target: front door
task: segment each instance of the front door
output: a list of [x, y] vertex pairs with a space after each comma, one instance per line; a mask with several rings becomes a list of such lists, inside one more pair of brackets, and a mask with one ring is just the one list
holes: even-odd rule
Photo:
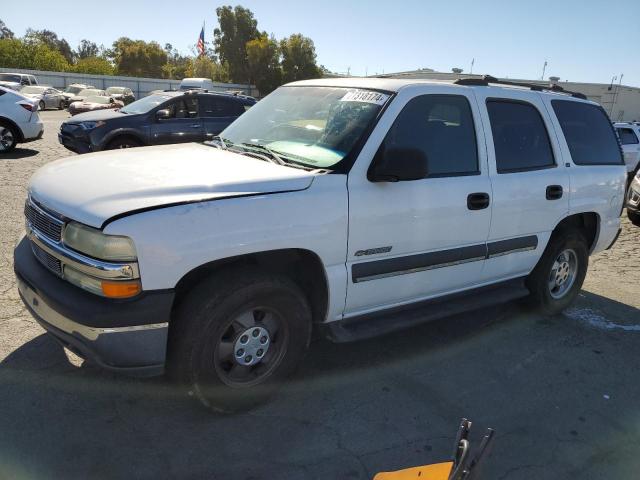
[[163, 106], [163, 108], [169, 110], [170, 114], [169, 118], [155, 119], [151, 129], [151, 144], [167, 144], [204, 141], [204, 132], [202, 120], [199, 114], [197, 96], [185, 95], [180, 97], [168, 105]]
[[349, 277], [345, 316], [349, 317], [382, 307], [391, 307], [469, 288], [478, 283], [485, 258], [491, 213], [491, 191], [487, 168], [485, 143], [477, 107], [472, 92], [444, 85], [431, 94], [424, 94], [419, 86], [403, 89], [380, 121], [369, 142], [384, 136], [378, 154], [384, 149], [399, 152], [420, 150], [428, 159], [427, 179], [394, 182], [372, 182], [367, 177], [366, 168], [356, 162], [348, 178], [349, 202], [349, 235], [347, 265]]

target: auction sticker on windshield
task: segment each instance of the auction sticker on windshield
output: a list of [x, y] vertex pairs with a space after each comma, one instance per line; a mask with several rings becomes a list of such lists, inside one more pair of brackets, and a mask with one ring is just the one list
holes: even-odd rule
[[389, 97], [389, 95], [383, 94], [378, 92], [362, 90], [350, 90], [339, 100], [345, 102], [349, 101], [354, 102], [359, 102], [376, 104], [381, 106], [385, 104]]

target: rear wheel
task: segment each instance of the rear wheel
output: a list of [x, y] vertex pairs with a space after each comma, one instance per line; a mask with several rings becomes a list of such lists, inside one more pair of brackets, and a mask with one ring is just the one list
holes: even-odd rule
[[46, 107], [46, 106], [45, 102], [41, 100], [38, 105], [39, 105], [38, 108], [40, 111], [44, 111]]
[[167, 371], [171, 377], [189, 386], [203, 404], [217, 411], [229, 412], [245, 410], [268, 399], [293, 371], [301, 360], [309, 344], [311, 331], [311, 314], [306, 298], [299, 288], [287, 278], [254, 270], [244, 270], [215, 275], [200, 284], [184, 298], [174, 317], [170, 335]]
[[131, 137], [118, 137], [113, 140], [108, 144], [107, 148], [108, 150], [117, 149], [133, 148], [142, 146], [142, 143], [136, 139]]
[[567, 308], [575, 299], [584, 281], [588, 266], [588, 249], [586, 239], [577, 231], [561, 230], [553, 234], [542, 257], [527, 279], [527, 285], [531, 293], [531, 300], [544, 314], [555, 315]]
[[7, 123], [0, 121], [0, 153], [5, 153], [9, 152], [14, 149], [17, 143], [18, 135], [14, 127]]

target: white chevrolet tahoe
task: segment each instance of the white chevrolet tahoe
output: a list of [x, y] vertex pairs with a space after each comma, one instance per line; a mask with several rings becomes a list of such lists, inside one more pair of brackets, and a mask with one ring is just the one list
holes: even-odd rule
[[92, 154], [55, 161], [41, 168], [31, 179], [25, 209], [27, 234], [15, 248], [15, 270], [22, 299], [39, 323], [71, 350], [108, 369], [150, 375], [165, 372], [187, 384], [205, 404], [224, 411], [246, 408], [269, 395], [299, 363], [315, 329], [335, 341], [357, 340], [454, 313], [527, 296], [547, 314], [557, 313], [573, 302], [585, 278], [589, 256], [612, 246], [619, 232], [627, 172], [613, 127], [602, 107], [573, 93], [505, 83], [487, 76], [484, 80], [459, 80], [453, 83], [388, 79], [333, 79], [298, 82], [279, 88], [239, 118], [211, 143], [152, 147]]

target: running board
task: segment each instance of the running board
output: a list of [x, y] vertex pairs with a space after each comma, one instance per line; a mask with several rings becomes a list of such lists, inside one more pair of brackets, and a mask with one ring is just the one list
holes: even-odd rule
[[525, 297], [530, 294], [524, 283], [525, 277], [512, 280], [463, 292], [448, 295], [401, 307], [396, 307], [379, 312], [333, 322], [321, 325], [326, 337], [333, 342], [340, 343], [356, 341], [371, 338], [431, 321], [508, 302]]

